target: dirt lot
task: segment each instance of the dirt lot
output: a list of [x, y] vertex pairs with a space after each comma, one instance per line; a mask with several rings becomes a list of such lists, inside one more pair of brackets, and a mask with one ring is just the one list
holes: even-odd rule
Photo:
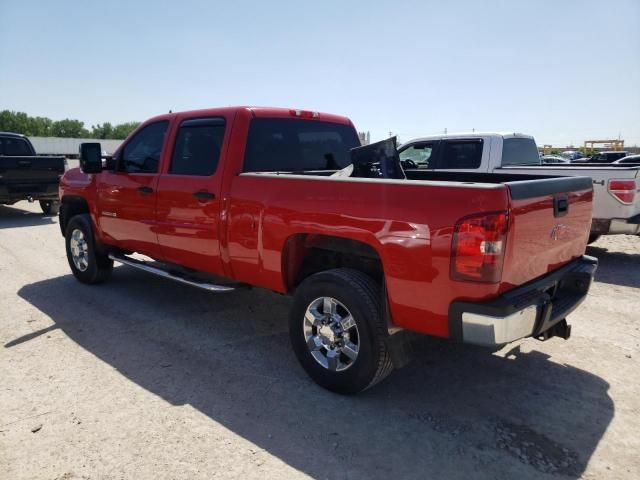
[[56, 218], [41, 217], [36, 207], [22, 202], [13, 207], [0, 207], [0, 479], [298, 478], [520, 478], [640, 478], [640, 238], [614, 237], [602, 239], [588, 251], [602, 262], [589, 298], [570, 318], [574, 336], [568, 341], [524, 341], [493, 355], [481, 350], [425, 338], [418, 341], [412, 362], [373, 389], [355, 397], [336, 396], [317, 387], [305, 375], [289, 347], [285, 326], [289, 299], [259, 289], [217, 296], [118, 266], [110, 283], [93, 288], [74, 281], [67, 264]]

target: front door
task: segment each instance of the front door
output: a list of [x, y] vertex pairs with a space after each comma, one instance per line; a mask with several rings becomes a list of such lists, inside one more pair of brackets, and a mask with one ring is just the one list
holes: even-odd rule
[[99, 177], [97, 186], [98, 198], [98, 222], [103, 233], [117, 246], [158, 258], [160, 253], [156, 231], [156, 207], [158, 175], [166, 135], [169, 125], [169, 121], [159, 121], [145, 126], [136, 133], [123, 147], [118, 154], [116, 170], [103, 172]]
[[225, 135], [225, 119], [221, 117], [209, 117], [205, 118], [180, 118], [170, 161], [159, 178], [157, 203], [158, 239], [163, 257], [168, 261], [198, 270], [214, 274], [223, 275], [223, 270], [220, 255], [220, 233], [218, 227], [221, 206], [220, 191], [222, 172], [220, 159]]

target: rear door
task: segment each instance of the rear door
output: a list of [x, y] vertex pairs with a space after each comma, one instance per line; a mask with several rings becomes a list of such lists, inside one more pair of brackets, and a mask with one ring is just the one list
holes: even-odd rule
[[123, 146], [117, 155], [117, 168], [113, 171], [106, 171], [100, 174], [97, 186], [98, 202], [98, 220], [101, 230], [119, 246], [157, 258], [161, 257], [156, 232], [156, 190], [159, 168], [165, 147], [169, 123], [168, 119], [148, 124], [135, 133]]
[[157, 204], [158, 238], [163, 257], [168, 261], [198, 270], [216, 274], [223, 274], [220, 256], [220, 240], [219, 223], [221, 200], [222, 164], [221, 160], [227, 123], [224, 117], [180, 118], [170, 159], [159, 179]]

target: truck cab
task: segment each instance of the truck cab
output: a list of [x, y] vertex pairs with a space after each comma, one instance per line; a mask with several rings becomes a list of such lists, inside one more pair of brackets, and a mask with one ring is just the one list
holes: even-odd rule
[[425, 169], [491, 173], [496, 166], [527, 166], [540, 165], [541, 161], [534, 138], [528, 135], [517, 133], [472, 133], [437, 135], [419, 138], [406, 143], [399, 148], [400, 158], [409, 169], [415, 164], [419, 169]]
[[589, 162], [598, 163], [611, 163], [621, 159], [630, 154], [626, 151], [604, 151], [594, 154], [589, 160]]

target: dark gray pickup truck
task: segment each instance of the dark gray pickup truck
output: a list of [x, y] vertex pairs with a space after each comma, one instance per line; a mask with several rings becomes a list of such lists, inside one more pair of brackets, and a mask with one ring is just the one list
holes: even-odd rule
[[66, 168], [66, 158], [59, 156], [38, 156], [28, 138], [20, 134], [5, 132], [0, 132], [0, 204], [10, 205], [22, 200], [27, 200], [31, 202], [38, 200], [43, 212], [48, 215], [58, 213], [58, 186], [60, 178], [64, 173]]

